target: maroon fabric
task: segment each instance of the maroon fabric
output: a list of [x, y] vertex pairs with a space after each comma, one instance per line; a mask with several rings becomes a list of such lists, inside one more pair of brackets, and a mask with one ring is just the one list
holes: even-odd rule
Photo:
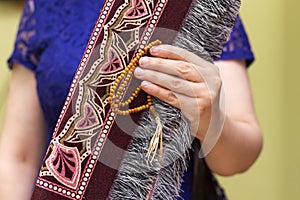
[[[106, 100], [109, 93], [109, 88], [115, 78], [130, 61], [136, 51], [155, 39], [159, 39], [166, 43], [172, 43], [177, 34], [193, 0], [169, 1], [154, 0], [153, 4], [144, 0], [134, 1], [134, 5], [127, 5], [122, 1], [112, 1], [106, 0], [79, 66], [63, 110], [59, 119], [50, 145], [47, 151], [33, 194], [32, 199], [104, 199], [108, 198], [117, 175], [125, 152], [129, 145], [136, 127], [135, 123], [141, 118], [142, 112], [128, 116], [117, 116], [113, 114]], [[132, 106], [144, 104], [146, 100], [146, 94], [142, 93]], [[136, 87], [137, 82], [133, 81], [130, 85], [129, 91]], [[134, 37], [137, 33], [138, 39]]]

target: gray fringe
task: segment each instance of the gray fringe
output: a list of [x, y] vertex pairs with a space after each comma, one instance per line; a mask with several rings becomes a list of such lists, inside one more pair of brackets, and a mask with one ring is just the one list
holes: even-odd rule
[[178, 36], [175, 42], [175, 45], [188, 50], [205, 59], [212, 62], [215, 59], [220, 56], [224, 44], [228, 39], [236, 17], [238, 10], [240, 6], [240, 0], [196, 0], [191, 7], [190, 11]]
[[[183, 173], [187, 170], [188, 153], [192, 143], [192, 139], [187, 121], [179, 110], [155, 98], [153, 100], [157, 112], [163, 124], [164, 147], [163, 160], [156, 159], [151, 163], [147, 163], [145, 159], [150, 140], [156, 128], [155, 122], [151, 113], [145, 112], [143, 118], [140, 123], [130, 146], [126, 153], [117, 178], [110, 195], [109, 199], [118, 200], [118, 199], [127, 200], [157, 199], [170, 200], [175, 199], [179, 196]], [[211, 62], [220, 55], [223, 45], [228, 38], [240, 5], [240, 0], [195, 0], [179, 34], [175, 41], [174, 45], [184, 48]]]
[[[189, 127], [187, 122], [181, 114], [179, 110], [155, 98], [154, 99], [155, 109], [160, 117], [163, 125], [164, 147], [163, 160], [159, 161], [158, 157], [159, 153], [152, 163], [147, 163], [146, 158], [147, 149], [151, 138], [156, 129], [156, 125], [152, 115], [149, 111], [145, 112], [143, 119], [137, 129], [131, 144], [125, 156], [113, 189], [110, 195], [110, 199], [118, 199], [133, 200], [144, 199], [149, 195], [149, 191], [153, 191], [152, 193], [153, 199], [175, 199], [179, 194], [181, 188], [177, 187], [181, 184], [181, 177], [183, 173], [187, 168], [186, 160], [188, 157], [188, 153], [187, 149], [191, 147], [192, 138], [189, 132]], [[155, 191], [160, 191], [159, 193]]]

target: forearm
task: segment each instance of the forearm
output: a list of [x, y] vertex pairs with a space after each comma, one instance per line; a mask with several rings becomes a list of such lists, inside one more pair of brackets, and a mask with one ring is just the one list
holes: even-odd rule
[[30, 199], [33, 187], [38, 171], [37, 167], [34, 167], [28, 163], [20, 161], [4, 159], [1, 154], [0, 161], [0, 175], [1, 179], [0, 184], [0, 199], [11, 200], [25, 200]]
[[242, 172], [248, 169], [254, 162], [257, 158], [261, 150], [262, 146], [262, 138], [261, 134], [260, 129], [255, 120], [245, 121], [241, 121], [225, 116], [224, 124], [220, 135], [215, 145], [210, 152], [206, 157], [206, 160], [210, 168], [215, 172], [221, 175], [227, 176]]
[[16, 64], [13, 68], [11, 78], [4, 123], [2, 133], [1, 131], [0, 146], [0, 200], [23, 200], [30, 199], [33, 187], [38, 171], [43, 153], [45, 151], [46, 135], [44, 120], [41, 108], [39, 104], [34, 73], [26, 68]]
[[[214, 147], [206, 156], [206, 160], [211, 169], [215, 172], [222, 175], [231, 175], [245, 171], [251, 166], [258, 156], [262, 147], [262, 137], [261, 130], [257, 121], [253, 103], [250, 85], [245, 61], [241, 60], [229, 60], [225, 61], [219, 61], [215, 63], [219, 67], [222, 80], [222, 91], [220, 94], [220, 100], [215, 102], [213, 106], [214, 110], [217, 113], [212, 116], [207, 117], [207, 124], [210, 124], [213, 129], [208, 135], [212, 136], [215, 143]], [[214, 134], [219, 133], [219, 136], [217, 142]], [[200, 138], [201, 142], [204, 141]]]

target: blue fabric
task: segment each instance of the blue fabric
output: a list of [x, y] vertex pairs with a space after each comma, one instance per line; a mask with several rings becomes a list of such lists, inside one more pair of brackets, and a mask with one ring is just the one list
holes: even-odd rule
[[46, 2], [42, 0], [30, 0], [26, 3], [21, 20], [17, 37], [14, 51], [8, 63], [17, 62], [32, 70], [34, 70], [36, 74], [38, 94], [45, 117], [48, 135], [51, 136], [66, 97], [71, 82], [86, 46], [87, 42], [92, 31], [103, 3], [103, 1], [95, 0], [82, 1], [80, 0], [65, 1], [61, 0], [52, 0]]
[[[34, 71], [36, 75], [38, 93], [46, 122], [47, 130], [50, 139], [52, 133], [68, 92], [69, 87], [86, 45], [103, 3], [103, 0], [85, 0], [87, 1], [77, 0], [68, 1], [60, 0], [52, 0], [46, 2], [42, 0], [30, 0], [26, 3], [19, 27], [14, 50], [9, 60], [10, 66], [13, 62], [17, 62]], [[240, 18], [237, 18], [231, 38], [225, 45], [224, 50], [220, 59], [245, 59], [249, 65], [254, 58], [244, 29]], [[182, 194], [183, 199], [191, 199], [192, 183], [192, 160], [190, 166], [184, 177], [183, 190]]]
[[[182, 179], [183, 179], [183, 183], [181, 189], [180, 197], [185, 200], [189, 200], [192, 199], [192, 194], [193, 176], [193, 172], [194, 164], [193, 159], [190, 159], [188, 163], [188, 168], [184, 175]], [[180, 199], [179, 197], [178, 199]]]
[[251, 49], [251, 48], [245, 29], [239, 15], [236, 19], [234, 26], [229, 39], [227, 43], [224, 46], [221, 56], [218, 60], [223, 60], [236, 59], [245, 60], [248, 67], [254, 60], [254, 55]]

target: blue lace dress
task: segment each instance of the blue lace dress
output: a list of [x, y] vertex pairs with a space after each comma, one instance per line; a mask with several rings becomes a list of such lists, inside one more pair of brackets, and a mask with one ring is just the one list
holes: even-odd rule
[[[79, 0], [66, 1], [60, 0], [52, 0], [47, 2], [40, 0], [30, 0], [26, 3], [20, 23], [14, 50], [8, 62], [11, 67], [13, 62], [21, 63], [27, 68], [35, 72], [37, 83], [37, 89], [39, 98], [45, 118], [48, 136], [49, 141], [59, 115], [68, 92], [71, 81], [79, 63], [84, 50], [103, 3], [103, 0], [89, 0], [85, 1]], [[237, 18], [230, 40], [225, 44], [221, 59], [241, 59], [246, 60], [248, 66], [254, 58], [244, 29], [240, 18]], [[193, 178], [193, 167], [194, 163], [192, 159], [189, 168], [184, 177], [181, 195], [183, 199], [191, 199]], [[225, 198], [223, 194], [220, 194], [218, 199]], [[214, 183], [217, 188], [217, 182]]]

